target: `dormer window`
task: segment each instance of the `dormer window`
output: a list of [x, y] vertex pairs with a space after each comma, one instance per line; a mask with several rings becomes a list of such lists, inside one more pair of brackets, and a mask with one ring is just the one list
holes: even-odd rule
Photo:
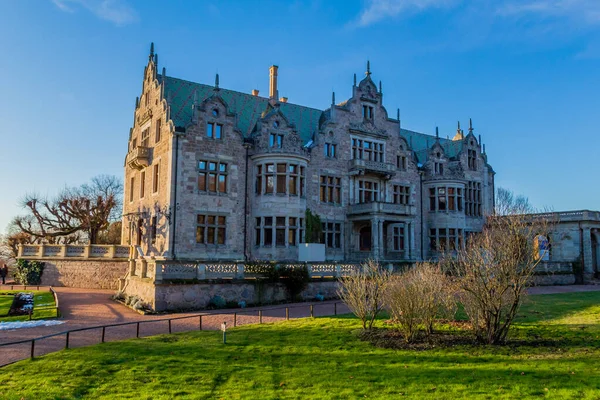
[[269, 147], [274, 148], [282, 148], [283, 136], [282, 134], [271, 133], [270, 135], [269, 142]]
[[471, 170], [477, 170], [477, 154], [475, 150], [469, 149], [468, 150], [468, 168]]
[[363, 118], [365, 119], [372, 120], [374, 115], [373, 107], [369, 106], [363, 105]]
[[437, 175], [443, 175], [443, 163], [439, 162], [435, 162], [434, 165], [434, 174]]
[[324, 154], [326, 157], [335, 158], [336, 158], [337, 145], [335, 144], [329, 143], [325, 143], [324, 148]]
[[213, 122], [209, 122], [208, 124], [207, 122], [206, 135], [208, 138], [217, 139], [221, 139], [222, 137], [222, 124], [218, 124]]

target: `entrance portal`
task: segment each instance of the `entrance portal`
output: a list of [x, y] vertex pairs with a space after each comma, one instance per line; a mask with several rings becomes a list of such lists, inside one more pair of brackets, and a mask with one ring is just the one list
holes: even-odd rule
[[361, 228], [359, 232], [360, 239], [359, 240], [359, 245], [360, 251], [371, 251], [372, 230], [370, 226], [366, 226], [362, 228]]

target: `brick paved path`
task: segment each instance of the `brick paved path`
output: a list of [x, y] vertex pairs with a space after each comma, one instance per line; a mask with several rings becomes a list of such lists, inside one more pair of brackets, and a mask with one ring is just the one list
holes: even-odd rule
[[[323, 316], [349, 312], [344, 303], [329, 301], [316, 303], [300, 303], [221, 311], [197, 312], [155, 315], [141, 315], [126, 307], [109, 299], [115, 291], [105, 290], [54, 287], [58, 295], [63, 324], [45, 327], [25, 328], [12, 330], [0, 331], [0, 344], [36, 338], [70, 330], [105, 325], [140, 321], [139, 337], [169, 333], [169, 321], [155, 321], [170, 318], [190, 317], [171, 321], [171, 332], [178, 332], [200, 330], [200, 315], [202, 315], [202, 330], [217, 330], [224, 321], [228, 326], [258, 323], [261, 318], [263, 323], [286, 320], [286, 307], [288, 308], [289, 318], [301, 318], [310, 316], [310, 306], [313, 304], [313, 316]], [[31, 341], [22, 344], [0, 347], [0, 366], [27, 358], [31, 352]], [[69, 333], [69, 347], [79, 347], [100, 343], [102, 339], [102, 328]], [[67, 335], [60, 335], [51, 338], [36, 340], [34, 351], [37, 356], [64, 349]], [[125, 326], [107, 327], [104, 332], [104, 341], [112, 341], [135, 338], [137, 334], [137, 323]], [[262, 318], [259, 317], [259, 310], [262, 314]]]

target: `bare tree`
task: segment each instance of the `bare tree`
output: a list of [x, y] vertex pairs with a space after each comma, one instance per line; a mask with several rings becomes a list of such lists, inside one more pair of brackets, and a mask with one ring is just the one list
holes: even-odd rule
[[368, 260], [361, 265], [361, 269], [348, 276], [341, 279], [338, 295], [355, 315], [361, 320], [363, 329], [371, 329], [375, 320], [382, 310], [384, 305], [384, 293], [387, 285], [390, 279], [390, 274], [382, 269], [376, 261]]
[[444, 267], [449, 269], [457, 278], [458, 289], [461, 301], [471, 321], [474, 333], [478, 340], [490, 344], [496, 344], [504, 342], [525, 295], [537, 265], [541, 262], [543, 255], [539, 245], [540, 238], [546, 238], [552, 225], [547, 215], [541, 214], [534, 215], [522, 213], [533, 209], [525, 198], [516, 196], [507, 191], [502, 191], [503, 195], [497, 198], [497, 210], [502, 210], [501, 214], [488, 217], [481, 233], [475, 234], [469, 238], [464, 249], [459, 249], [456, 254], [450, 254], [442, 257], [441, 262]]
[[92, 179], [91, 183], [73, 188], [66, 188], [54, 199], [41, 198], [37, 195], [27, 195], [23, 202], [23, 207], [28, 210], [28, 215], [16, 217], [14, 221], [19, 230], [27, 234], [50, 242], [62, 237], [69, 237], [77, 233], [82, 232], [86, 234], [89, 242], [93, 244], [97, 242], [99, 233], [109, 227], [110, 222], [117, 219], [120, 212], [118, 205], [121, 201], [122, 193], [122, 185], [118, 177], [100, 176]]

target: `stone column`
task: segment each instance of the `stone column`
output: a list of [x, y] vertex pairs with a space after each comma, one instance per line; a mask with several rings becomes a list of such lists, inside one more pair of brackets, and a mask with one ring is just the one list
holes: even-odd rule
[[381, 253], [382, 241], [383, 241], [380, 223], [382, 221], [378, 218], [372, 218], [371, 223], [372, 235], [371, 252], [375, 260], [379, 260], [381, 257]]
[[583, 244], [584, 266], [584, 275], [586, 279], [591, 278], [594, 273], [592, 255], [591, 229], [588, 227], [583, 227]]

